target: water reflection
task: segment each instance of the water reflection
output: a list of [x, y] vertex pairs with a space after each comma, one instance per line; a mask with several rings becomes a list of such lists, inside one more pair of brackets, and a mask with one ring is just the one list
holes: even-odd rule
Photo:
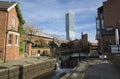
[[33, 79], [59, 79], [67, 73], [71, 71], [73, 69], [62, 69], [58, 68], [58, 69], [45, 74], [35, 78]]

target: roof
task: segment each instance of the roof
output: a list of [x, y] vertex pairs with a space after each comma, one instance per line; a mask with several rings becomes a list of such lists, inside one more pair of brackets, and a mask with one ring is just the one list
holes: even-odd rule
[[98, 43], [91, 43], [91, 46], [98, 46]]
[[100, 7], [99, 7], [97, 11], [99, 12], [97, 13], [103, 13], [103, 6], [102, 6]]
[[14, 7], [15, 5], [16, 7], [17, 2], [13, 2], [5, 1], [0, 1], [0, 10], [7, 11], [8, 11]]

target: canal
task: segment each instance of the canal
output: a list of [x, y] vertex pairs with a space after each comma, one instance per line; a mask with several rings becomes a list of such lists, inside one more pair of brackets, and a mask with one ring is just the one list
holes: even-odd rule
[[[79, 54], [74, 54], [70, 56], [66, 56], [58, 57], [58, 59], [56, 63], [56, 70], [54, 70], [50, 72], [43, 74], [33, 79], [59, 79], [67, 73], [71, 71], [73, 68], [77, 66], [80, 61]], [[85, 55], [80, 55], [83, 56]]]
[[59, 79], [67, 73], [71, 71], [73, 69], [62, 69], [58, 70], [54, 70], [52, 71], [42, 75], [35, 78], [33, 79]]

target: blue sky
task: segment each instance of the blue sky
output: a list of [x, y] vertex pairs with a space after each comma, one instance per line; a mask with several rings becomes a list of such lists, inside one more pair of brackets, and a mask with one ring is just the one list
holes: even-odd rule
[[66, 37], [65, 28], [65, 15], [70, 9], [75, 15], [75, 30], [76, 38], [80, 39], [81, 37], [81, 32], [86, 33], [88, 34], [89, 40], [89, 41], [93, 42], [97, 42], [95, 40], [96, 31], [96, 27], [95, 20], [97, 13], [97, 8], [101, 6], [103, 1], [107, 1], [105, 0], [8, 0], [11, 1], [16, 1], [20, 2], [20, 7], [22, 11], [22, 14], [24, 18], [25, 19], [27, 24], [31, 24], [31, 23], [35, 25], [35, 26], [43, 29], [43, 31], [48, 33], [60, 35], [64, 35], [63, 39], [64, 38]]

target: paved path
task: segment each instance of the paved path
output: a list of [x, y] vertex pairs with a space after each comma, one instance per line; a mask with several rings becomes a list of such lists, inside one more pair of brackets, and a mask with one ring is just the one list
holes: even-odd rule
[[120, 79], [120, 74], [116, 68], [115, 67], [113, 63], [109, 61], [105, 60], [95, 59], [97, 60], [92, 60], [91, 62], [91, 60], [87, 63], [89, 63], [89, 66], [86, 72], [86, 78], [84, 79]]
[[107, 60], [99, 59], [92, 59], [90, 60], [89, 60], [82, 62], [76, 67], [72, 70], [74, 71], [72, 71], [61, 78], [62, 79], [120, 79], [120, 74], [116, 68], [113, 63]]

